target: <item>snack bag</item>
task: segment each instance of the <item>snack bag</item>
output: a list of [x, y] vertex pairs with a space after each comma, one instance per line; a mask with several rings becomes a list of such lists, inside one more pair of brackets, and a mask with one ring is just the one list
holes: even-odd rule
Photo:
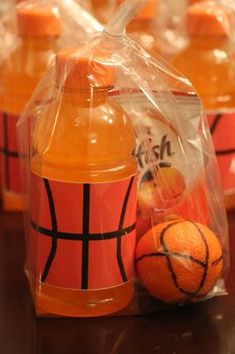
[[57, 316], [80, 317], [141, 314], [165, 308], [170, 303], [184, 303], [202, 300], [217, 295], [225, 294], [224, 277], [228, 268], [228, 246], [226, 218], [222, 200], [215, 157], [208, 128], [200, 102], [188, 80], [177, 73], [166, 62], [156, 61], [135, 42], [122, 34], [125, 25], [138, 7], [139, 2], [134, 0], [123, 3], [103, 32], [89, 36], [75, 48], [60, 51], [30, 100], [18, 124], [18, 133], [22, 159], [27, 256], [26, 271], [38, 316]]
[[93, 18], [86, 11], [81, 9], [73, 0], [65, 1], [47, 1], [39, 0], [24, 2], [17, 6], [4, 17], [1, 24], [3, 30], [1, 40], [2, 46], [0, 68], [0, 81], [1, 85], [0, 100], [0, 136], [1, 158], [2, 182], [3, 205], [4, 211], [18, 211], [22, 209], [21, 193], [21, 189], [15, 126], [17, 121], [33, 91], [45, 72], [51, 60], [55, 55], [59, 48], [71, 45], [82, 38], [85, 34], [101, 28]]

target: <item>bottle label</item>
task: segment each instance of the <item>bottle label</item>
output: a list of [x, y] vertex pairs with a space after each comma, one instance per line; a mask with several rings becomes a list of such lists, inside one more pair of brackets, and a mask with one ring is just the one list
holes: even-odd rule
[[207, 115], [211, 133], [219, 166], [221, 174], [223, 186], [224, 190], [226, 194], [235, 193], [235, 112], [224, 112], [226, 113], [219, 112], [216, 113], [208, 113]]
[[19, 153], [17, 145], [16, 130], [16, 125], [19, 117], [15, 115], [9, 114], [4, 112], [0, 112], [0, 146], [1, 162], [2, 184], [2, 189], [10, 191], [14, 193], [20, 193], [21, 191], [20, 171], [19, 164]]
[[31, 184], [31, 229], [28, 239], [28, 267], [30, 272], [34, 274], [37, 280], [55, 287], [74, 289], [93, 290], [103, 289], [118, 286], [134, 277], [134, 259], [136, 227], [136, 176], [119, 181], [106, 183], [82, 184], [59, 182], [40, 177], [32, 173]]

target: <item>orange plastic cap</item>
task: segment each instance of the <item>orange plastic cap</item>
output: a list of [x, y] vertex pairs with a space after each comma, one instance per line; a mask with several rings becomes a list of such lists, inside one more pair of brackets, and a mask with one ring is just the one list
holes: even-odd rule
[[24, 7], [17, 10], [18, 30], [21, 36], [39, 37], [52, 36], [59, 36], [61, 32], [61, 23], [58, 8], [54, 7], [38, 7], [32, 8], [28, 7]]
[[[142, 7], [136, 16], [135, 19], [142, 20], [155, 18], [157, 9], [157, 0], [148, 0], [148, 1], [145, 6]], [[125, 0], [116, 0], [116, 2], [117, 6], [118, 6]]]
[[193, 5], [188, 8], [186, 15], [186, 28], [189, 36], [195, 36], [199, 37], [206, 36], [224, 36], [230, 34], [230, 19], [231, 13], [226, 8], [221, 5], [210, 2], [200, 2]]
[[100, 52], [93, 53], [93, 55], [91, 56], [76, 49], [66, 49], [61, 51], [57, 54], [56, 61], [56, 74], [57, 84], [72, 90], [78, 90], [83, 88], [100, 87], [106, 87], [113, 86], [115, 78], [115, 74], [116, 70], [114, 65], [107, 62], [107, 58], [105, 57], [104, 53]]

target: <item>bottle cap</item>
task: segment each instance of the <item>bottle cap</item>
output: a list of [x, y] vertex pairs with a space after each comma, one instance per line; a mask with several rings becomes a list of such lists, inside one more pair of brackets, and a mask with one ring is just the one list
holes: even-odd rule
[[47, 7], [37, 7], [33, 8], [27, 7], [22, 7], [17, 10], [18, 29], [20, 36], [38, 37], [55, 36], [59, 36], [61, 32], [61, 23], [59, 15], [58, 7]]
[[[135, 17], [135, 19], [141, 20], [150, 19], [154, 18], [156, 15], [157, 4], [157, 0], [148, 0], [148, 1], [145, 6], [144, 5], [140, 11], [139, 11]], [[117, 6], [118, 6], [125, 0], [116, 0], [116, 2]]]
[[186, 13], [186, 25], [187, 33], [191, 36], [195, 36], [199, 37], [206, 36], [224, 36], [230, 34], [230, 18], [231, 14], [228, 9], [221, 5], [210, 2], [200, 2], [189, 7]]
[[56, 61], [56, 76], [57, 84], [61, 85], [66, 88], [74, 90], [78, 89], [96, 87], [104, 87], [113, 86], [115, 78], [115, 72], [116, 72], [114, 64], [108, 63], [107, 58], [104, 53], [97, 51], [91, 55], [84, 53], [77, 49], [64, 49], [57, 54]]

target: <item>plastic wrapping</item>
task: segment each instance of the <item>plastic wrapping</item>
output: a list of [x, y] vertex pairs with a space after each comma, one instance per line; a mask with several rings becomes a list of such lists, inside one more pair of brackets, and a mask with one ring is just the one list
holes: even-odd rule
[[[72, 46], [80, 40], [86, 35], [96, 31], [102, 31], [102, 27], [96, 19], [85, 9], [74, 0], [26, 0], [13, 7], [1, 17], [1, 24], [6, 33], [2, 37], [2, 39], [11, 37], [11, 42], [7, 41], [3, 43], [4, 47], [0, 54], [4, 58], [8, 56], [10, 51], [15, 50], [17, 45], [20, 45], [18, 33], [18, 29], [17, 12], [21, 9], [29, 9], [33, 10], [40, 8], [53, 8], [55, 16], [59, 18], [61, 29], [59, 45], [61, 48]], [[50, 28], [50, 24], [47, 23], [46, 27]], [[5, 37], [7, 33], [8, 37]]]
[[106, 24], [109, 20], [113, 13], [115, 9], [115, 0], [90, 0], [91, 6], [90, 4], [91, 10], [94, 15], [101, 23]]
[[[235, 141], [234, 137], [235, 121], [235, 73], [234, 30], [235, 11], [229, 6], [225, 6], [222, 2], [204, 1], [191, 6], [187, 10], [185, 19], [187, 32], [189, 40], [186, 47], [172, 58], [172, 64], [190, 79], [201, 98], [206, 111], [221, 174], [225, 200], [226, 208], [230, 209], [235, 207], [235, 173], [234, 169], [235, 157]], [[196, 61], [193, 60], [197, 57]]]
[[[187, 39], [185, 35], [181, 13], [184, 7], [184, 2], [177, 3], [173, 1], [147, 0], [142, 8], [141, 7], [127, 27], [127, 33], [135, 40], [154, 56], [158, 56], [160, 55], [167, 60], [184, 47], [187, 43]], [[115, 0], [117, 6], [124, 2], [124, 0]]]
[[30, 100], [18, 124], [18, 131], [22, 162], [27, 253], [26, 271], [38, 316], [59, 316], [82, 317], [113, 315], [143, 314], [171, 306], [201, 300], [226, 293], [224, 279], [229, 266], [229, 255], [227, 225], [216, 161], [207, 124], [202, 111], [202, 106], [189, 81], [180, 75], [165, 62], [155, 60], [136, 43], [121, 33], [126, 13], [136, 7], [137, 1], [128, 1], [120, 8], [103, 33], [90, 35], [78, 47], [60, 52]]
[[16, 139], [15, 125], [33, 91], [45, 72], [50, 62], [60, 48], [74, 45], [86, 35], [92, 32], [102, 30], [101, 25], [86, 11], [73, 0], [52, 1], [38, 0], [33, 0], [20, 3], [0, 19], [0, 42], [1, 46], [0, 59], [0, 138], [2, 181], [3, 207], [5, 211], [18, 211], [22, 209], [21, 196], [21, 191], [18, 158], [18, 151]]

